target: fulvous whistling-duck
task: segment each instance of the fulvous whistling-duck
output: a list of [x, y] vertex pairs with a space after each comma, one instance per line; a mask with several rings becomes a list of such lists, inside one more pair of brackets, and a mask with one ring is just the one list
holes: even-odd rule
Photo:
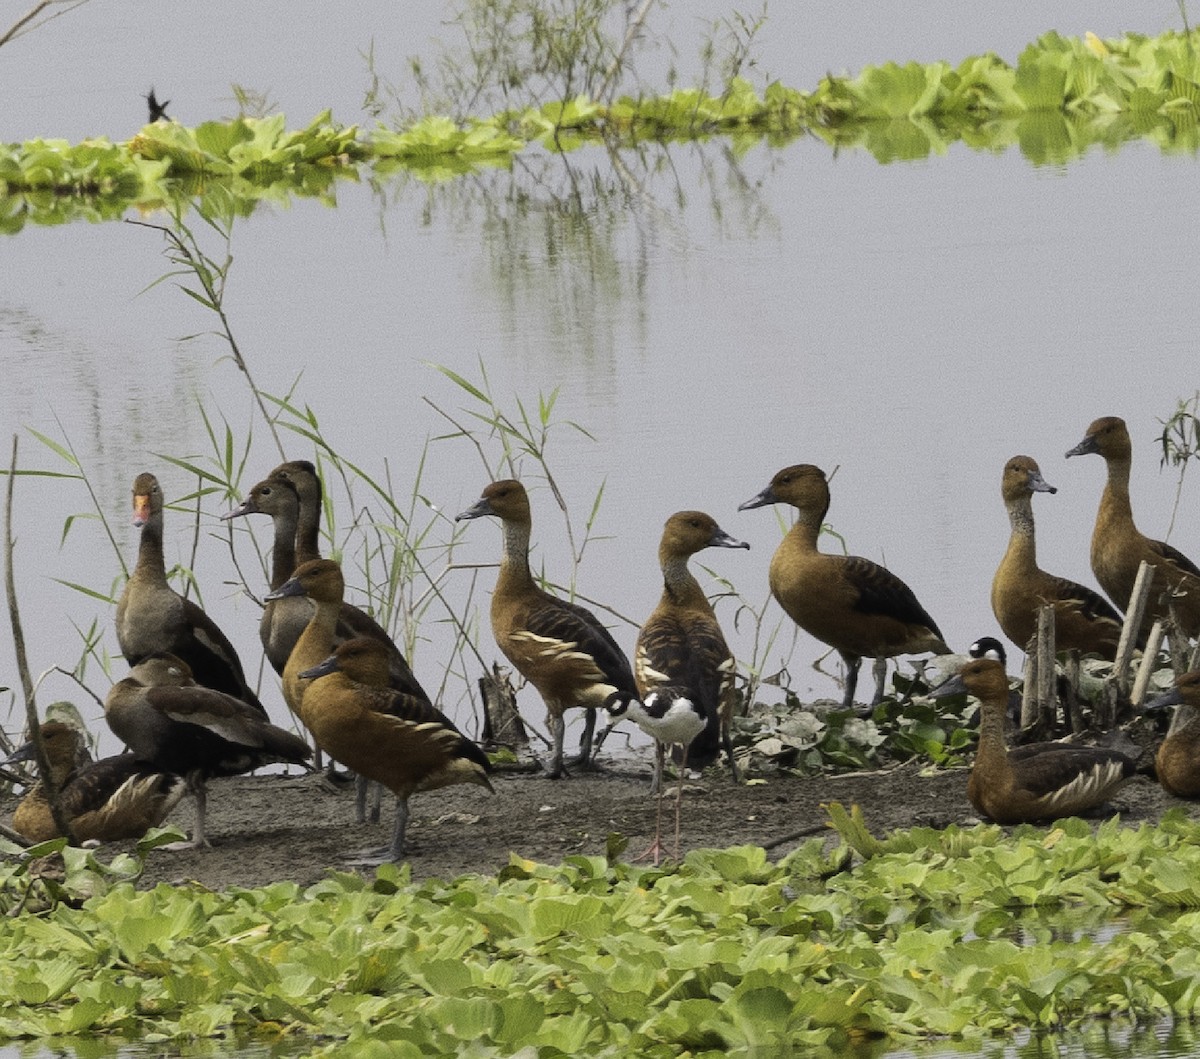
[[169, 653], [183, 660], [198, 683], [238, 698], [266, 716], [266, 712], [246, 680], [240, 658], [227, 637], [199, 606], [177, 593], [167, 580], [163, 547], [163, 495], [155, 475], [148, 473], [138, 474], [133, 486], [133, 524], [142, 528], [136, 565], [117, 604], [116, 628], [119, 647], [131, 666], [154, 654]]
[[105, 716], [110, 728], [138, 760], [186, 777], [196, 797], [197, 807], [192, 847], [209, 845], [205, 832], [206, 782], [209, 777], [237, 775], [274, 762], [305, 764], [312, 752], [302, 739], [274, 725], [240, 699], [197, 684], [186, 662], [169, 654], [155, 654], [143, 660], [110, 690], [105, 702]]
[[652, 845], [638, 859], [653, 856], [656, 867], [661, 860], [661, 823], [663, 792], [661, 781], [666, 745], [680, 746], [682, 757], [678, 778], [675, 820], [675, 859], [679, 859], [682, 796], [688, 758], [688, 748], [707, 728], [711, 714], [700, 705], [686, 688], [660, 685], [646, 695], [644, 701], [618, 693], [609, 696], [607, 708], [614, 721], [626, 715], [655, 741], [655, 769], [657, 800], [655, 835]]
[[513, 665], [538, 691], [546, 705], [554, 749], [546, 773], [554, 779], [563, 774], [564, 711], [581, 706], [588, 711], [580, 762], [585, 766], [590, 763], [591, 735], [596, 711], [615, 691], [636, 698], [637, 688], [629, 661], [607, 629], [587, 609], [548, 594], [537, 585], [527, 562], [532, 522], [527, 491], [517, 480], [500, 480], [488, 485], [477, 503], [457, 516], [456, 520], [473, 519], [488, 515], [500, 518], [503, 529], [503, 553], [491, 607], [491, 621], [496, 644]]
[[1176, 707], [1168, 732], [1156, 753], [1155, 766], [1157, 778], [1164, 789], [1178, 797], [1189, 798], [1200, 798], [1200, 671], [1193, 671], [1178, 677], [1173, 688], [1145, 705], [1146, 710]]
[[1094, 453], [1102, 456], [1107, 466], [1107, 479], [1101, 498], [1091, 543], [1091, 565], [1097, 581], [1118, 607], [1124, 608], [1129, 602], [1141, 562], [1146, 560], [1154, 569], [1153, 585], [1140, 630], [1141, 639], [1146, 637], [1155, 619], [1167, 615], [1167, 596], [1172, 596], [1183, 633], [1193, 638], [1200, 634], [1200, 571], [1194, 563], [1171, 545], [1148, 538], [1138, 531], [1133, 519], [1129, 489], [1132, 455], [1131, 439], [1124, 420], [1116, 416], [1096, 419], [1089, 427], [1083, 440], [1066, 453], [1067, 457]]
[[1135, 760], [1116, 750], [1057, 743], [1028, 744], [1009, 752], [1004, 737], [1004, 720], [1009, 701], [1009, 689], [1003, 663], [988, 657], [969, 661], [955, 678], [938, 689], [944, 694], [965, 690], [981, 701], [980, 739], [967, 789], [968, 798], [978, 811], [999, 824], [1015, 824], [1065, 817], [1083, 812], [1102, 804], [1135, 773]]
[[[308, 461], [298, 460], [281, 464], [263, 481], [254, 486], [244, 503], [223, 517], [227, 519], [251, 513], [270, 514], [275, 525], [270, 590], [260, 628], [268, 660], [281, 677], [292, 649], [312, 617], [315, 604], [303, 594], [278, 596], [275, 592], [305, 563], [321, 559], [319, 547], [319, 522], [323, 490], [314, 466]], [[392, 685], [403, 691], [417, 682], [406, 659], [384, 628], [362, 609], [342, 601], [334, 633], [334, 644], [360, 635], [378, 639], [389, 647]]]
[[388, 660], [386, 646], [373, 639], [357, 638], [345, 642], [318, 665], [303, 671], [299, 676], [311, 682], [304, 695], [304, 719], [319, 745], [332, 757], [354, 771], [389, 788], [396, 796], [396, 819], [392, 842], [385, 852], [387, 860], [399, 860], [404, 851], [409, 798], [413, 793], [461, 783], [477, 784], [493, 790], [487, 775], [491, 769], [487, 756], [427, 700], [398, 692], [388, 686]]
[[[695, 768], [712, 763], [723, 745], [734, 780], [738, 778], [730, 740], [730, 726], [736, 699], [735, 686], [736, 665], [709, 600], [688, 566], [690, 556], [708, 547], [749, 548], [748, 544], [730, 537], [710, 515], [697, 511], [683, 511], [672, 514], [665, 523], [658, 553], [664, 584], [660, 601], [639, 632], [635, 649], [634, 674], [643, 700], [653, 690], [669, 686], [697, 706], [706, 720], [705, 728], [687, 748], [687, 758]], [[658, 790], [661, 776], [656, 770], [654, 790]]]
[[[187, 790], [184, 778], [139, 761], [130, 753], [112, 756], [78, 767], [77, 762], [83, 736], [75, 727], [59, 721], [46, 721], [40, 727], [40, 736], [50, 770], [49, 783], [57, 790], [61, 807], [76, 842], [104, 842], [139, 838], [151, 828], [159, 826]], [[26, 794], [13, 814], [13, 829], [34, 843], [60, 837], [43, 784], [39, 780]], [[17, 749], [4, 764], [33, 760], [36, 751], [32, 741]]]
[[[251, 514], [267, 514], [273, 519], [273, 537], [269, 590], [275, 591], [292, 575], [296, 566], [295, 542], [300, 499], [289, 481], [268, 478], [252, 487], [245, 500], [234, 509], [221, 516], [224, 521]], [[291, 650], [312, 615], [313, 605], [301, 596], [266, 600], [260, 623], [260, 637], [266, 657], [276, 673], [281, 675]]]
[[1010, 541], [994, 577], [991, 595], [992, 609], [1005, 635], [1023, 650], [1037, 631], [1038, 613], [1042, 605], [1051, 604], [1054, 608], [1056, 649], [1096, 654], [1111, 661], [1117, 649], [1122, 623], [1121, 615], [1098, 593], [1073, 581], [1044, 572], [1037, 565], [1032, 496], [1034, 492], [1057, 492], [1044, 479], [1036, 462], [1028, 456], [1015, 456], [1006, 463], [1002, 476], [1002, 496], [1008, 513], [1011, 529]]
[[[816, 546], [831, 499], [825, 473], [815, 465], [791, 465], [777, 473], [762, 492], [739, 506], [742, 511], [780, 502], [798, 508], [798, 519], [773, 554], [768, 578], [773, 595], [788, 615], [806, 632], [839, 651], [847, 670], [843, 708], [852, 709], [858, 673], [863, 657], [882, 658], [927, 652], [950, 654], [938, 627], [905, 582], [885, 568], [865, 558], [821, 553]], [[882, 681], [876, 689], [875, 702], [883, 698]]]

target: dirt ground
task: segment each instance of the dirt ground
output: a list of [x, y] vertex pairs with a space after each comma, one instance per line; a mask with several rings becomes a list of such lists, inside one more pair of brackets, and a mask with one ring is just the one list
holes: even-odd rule
[[[554, 863], [571, 854], [603, 855], [610, 831], [628, 837], [627, 857], [641, 852], [653, 838], [656, 799], [648, 793], [651, 761], [646, 757], [602, 757], [602, 770], [552, 781], [535, 774], [499, 774], [494, 795], [470, 785], [417, 794], [411, 800], [408, 859], [414, 879], [496, 872], [512, 855]], [[347, 870], [346, 857], [390, 840], [394, 799], [386, 795], [380, 824], [355, 824], [353, 786], [337, 789], [318, 774], [291, 774], [218, 779], [210, 784], [208, 832], [213, 848], [199, 851], [152, 851], [141, 886], [191, 879], [213, 889], [259, 886], [283, 879], [307, 885], [322, 879], [330, 866]], [[975, 823], [977, 819], [965, 795], [967, 770], [932, 771], [912, 762], [885, 771], [800, 778], [779, 771], [762, 776], [760, 782], [734, 786], [726, 769], [715, 766], [685, 784], [682, 849], [759, 843], [780, 857], [812, 833], [820, 833], [827, 818], [821, 803], [859, 804], [871, 829], [878, 835], [895, 828]], [[1200, 806], [1172, 798], [1147, 776], [1137, 775], [1108, 806], [1132, 826], [1157, 819], [1167, 808], [1183, 804], [1200, 817]], [[191, 798], [182, 801], [169, 822], [191, 829], [193, 813]], [[15, 801], [9, 798], [0, 808], [9, 819]], [[669, 799], [665, 826], [673, 827]]]

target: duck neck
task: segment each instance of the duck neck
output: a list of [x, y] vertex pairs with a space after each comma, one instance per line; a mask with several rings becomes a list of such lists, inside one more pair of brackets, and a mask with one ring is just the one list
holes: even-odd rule
[[319, 536], [320, 510], [320, 500], [301, 499], [298, 517], [295, 527], [295, 537], [293, 555], [294, 566], [299, 566], [306, 562], [321, 559]]
[[1004, 728], [1007, 703], [984, 700], [981, 704], [979, 738], [975, 761], [976, 768], [982, 766], [992, 771], [1009, 769], [1008, 752], [1005, 740]]
[[274, 517], [274, 537], [272, 551], [272, 569], [270, 583], [270, 588], [273, 592], [292, 576], [297, 566], [296, 557], [297, 519], [281, 512]]
[[159, 511], [149, 515], [141, 530], [136, 566], [132, 576], [143, 582], [156, 582], [167, 583], [163, 545], [163, 513]]
[[1133, 520], [1129, 489], [1129, 482], [1131, 470], [1131, 460], [1127, 457], [1110, 457], [1106, 460], [1107, 468], [1107, 478], [1100, 507], [1101, 517], [1110, 520], [1118, 519], [1132, 524]]
[[707, 605], [707, 600], [698, 582], [688, 567], [689, 556], [659, 553], [664, 582], [664, 597], [677, 605], [693, 606], [699, 604]]
[[1036, 565], [1036, 552], [1035, 527], [1031, 499], [1028, 495], [1008, 502], [1007, 507], [1011, 530], [1006, 559], [1018, 561], [1031, 566]]
[[534, 583], [529, 564], [528, 555], [531, 532], [531, 526], [528, 522], [506, 521], [502, 521], [503, 539], [503, 550], [497, 587], [498, 592], [518, 589]]
[[817, 552], [817, 545], [828, 506], [822, 509], [798, 509], [798, 515], [797, 520], [787, 534], [787, 539], [794, 545], [798, 545], [806, 551]]

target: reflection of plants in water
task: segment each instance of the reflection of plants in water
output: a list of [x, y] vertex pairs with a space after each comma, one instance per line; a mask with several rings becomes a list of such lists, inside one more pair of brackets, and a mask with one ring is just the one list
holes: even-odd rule
[[[666, 7], [662, 0], [462, 0], [448, 22], [461, 36], [461, 44], [445, 46], [434, 59], [409, 58], [408, 71], [421, 100], [416, 112], [404, 102], [404, 91], [380, 71], [374, 45], [364, 55], [369, 77], [364, 106], [374, 117], [383, 117], [390, 109], [404, 121], [432, 113], [450, 113], [463, 120], [482, 111], [495, 113], [565, 101], [581, 96], [607, 103], [639, 82], [636, 57], [651, 48], [666, 48], [676, 56], [674, 43], [651, 28], [650, 17], [654, 9]], [[766, 6], [755, 16], [737, 12], [714, 21], [699, 43], [702, 87], [716, 81], [722, 90], [753, 64], [753, 42], [766, 20]], [[679, 77], [673, 63], [666, 80], [673, 85]]]

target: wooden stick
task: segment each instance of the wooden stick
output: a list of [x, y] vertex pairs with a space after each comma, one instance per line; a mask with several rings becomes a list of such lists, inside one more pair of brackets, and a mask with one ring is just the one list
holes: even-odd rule
[[1021, 729], [1027, 729], [1036, 724], [1038, 717], [1037, 686], [1038, 672], [1038, 660], [1037, 641], [1036, 634], [1025, 647], [1026, 658], [1023, 675], [1022, 701], [1020, 723]]
[[1037, 652], [1038, 656], [1037, 693], [1040, 720], [1044, 732], [1049, 733], [1054, 732], [1057, 721], [1055, 643], [1055, 612], [1052, 605], [1046, 604], [1039, 608], [1037, 637], [1038, 643]]
[[58, 789], [51, 781], [51, 771], [42, 741], [36, 703], [35, 687], [29, 670], [15, 586], [13, 567], [14, 540], [12, 529], [13, 492], [17, 468], [18, 437], [14, 434], [6, 494], [5, 525], [5, 582], [14, 646], [14, 652], [24, 695], [29, 736], [34, 745], [37, 773], [47, 798], [53, 820], [60, 834], [66, 836], [69, 843], [75, 846], [75, 840], [62, 807]]
[[1147, 639], [1146, 645], [1130, 695], [1130, 702], [1135, 707], [1139, 707], [1144, 700], [1148, 686], [1156, 664], [1157, 656], [1164, 634], [1164, 627], [1162, 621], [1156, 620], [1153, 625]]
[[1150, 564], [1143, 561], [1140, 566], [1126, 612], [1114, 664], [1114, 674], [1117, 686], [1122, 696], [1128, 695], [1129, 687], [1129, 668], [1147, 602], [1152, 588], [1154, 571]]

